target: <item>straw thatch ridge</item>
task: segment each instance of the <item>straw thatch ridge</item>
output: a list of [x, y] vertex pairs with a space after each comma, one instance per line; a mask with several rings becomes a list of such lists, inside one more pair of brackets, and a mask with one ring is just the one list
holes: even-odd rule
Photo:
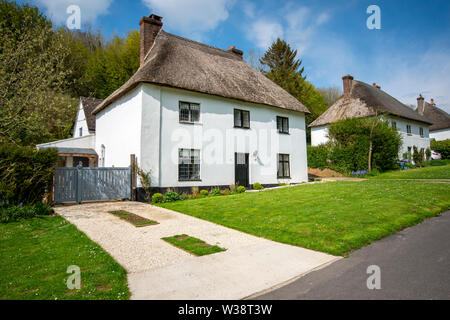
[[100, 105], [100, 104], [105, 100], [88, 97], [80, 97], [81, 102], [83, 106], [83, 108], [85, 115], [86, 120], [89, 131], [95, 131], [96, 126], [95, 117], [92, 113], [96, 107]]
[[[424, 102], [424, 110], [423, 115], [431, 121], [434, 125], [430, 126], [430, 131], [435, 131], [450, 128], [450, 116], [448, 113], [434, 105]], [[418, 111], [418, 109], [415, 110]]]
[[96, 114], [118, 99], [141, 83], [148, 83], [207, 94], [248, 102], [276, 107], [300, 112], [309, 113], [308, 109], [294, 97], [256, 70], [243, 61], [241, 56], [231, 51], [226, 51], [176, 36], [161, 30], [158, 34], [152, 47], [147, 55], [144, 63], [132, 77], [120, 88], [113, 93], [92, 112]]
[[378, 88], [356, 80], [352, 80], [352, 86], [348, 97], [343, 96], [334, 104], [310, 125], [310, 127], [324, 126], [346, 118], [351, 118], [353, 117], [360, 118], [373, 116], [377, 114], [388, 114], [429, 124], [433, 123], [429, 119], [419, 114], [413, 109], [405, 105], [385, 92]]

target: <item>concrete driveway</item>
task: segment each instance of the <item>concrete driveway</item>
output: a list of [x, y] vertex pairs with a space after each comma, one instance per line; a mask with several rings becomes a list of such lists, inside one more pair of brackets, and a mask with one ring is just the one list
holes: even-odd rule
[[[165, 209], [137, 202], [108, 202], [56, 207], [55, 211], [100, 245], [128, 271], [128, 282], [133, 299], [243, 299], [286, 284], [312, 271], [324, 267], [341, 258], [294, 246], [287, 245], [256, 237], [206, 221]], [[160, 238], [173, 236], [180, 234], [186, 234], [227, 249], [227, 251], [201, 257], [194, 256], [165, 242]], [[125, 210], [158, 222], [160, 224], [138, 228], [108, 213], [112, 210]]]

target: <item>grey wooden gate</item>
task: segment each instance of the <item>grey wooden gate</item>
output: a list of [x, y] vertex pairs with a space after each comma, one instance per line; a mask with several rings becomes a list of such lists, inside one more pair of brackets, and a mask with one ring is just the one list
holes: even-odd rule
[[79, 167], [75, 168], [55, 168], [54, 191], [54, 199], [56, 203], [65, 202], [76, 202], [81, 203], [82, 201], [97, 200], [126, 199], [131, 199], [131, 168], [94, 168]]

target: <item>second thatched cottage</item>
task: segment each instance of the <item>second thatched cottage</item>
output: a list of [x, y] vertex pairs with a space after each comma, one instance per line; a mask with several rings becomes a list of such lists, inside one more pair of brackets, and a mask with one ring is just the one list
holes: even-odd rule
[[[328, 142], [328, 125], [346, 118], [357, 118], [372, 117], [376, 115], [383, 115], [388, 122], [400, 132], [403, 142], [399, 155], [400, 158], [405, 153], [413, 153], [413, 147], [425, 150], [430, 147], [429, 129], [431, 121], [411, 108], [402, 103], [382, 90], [375, 84], [371, 85], [355, 80], [352, 76], [348, 75], [343, 77], [343, 89], [344, 93], [342, 97], [310, 125], [311, 129], [311, 140], [313, 147]], [[422, 102], [419, 96], [418, 103]]]
[[130, 154], [136, 154], [140, 168], [151, 172], [152, 186], [163, 189], [226, 186], [233, 184], [248, 186], [256, 182], [266, 185], [277, 185], [281, 183], [299, 183], [307, 180], [305, 113], [310, 113], [305, 106], [284, 90], [244, 62], [242, 51], [232, 47], [228, 50], [223, 50], [173, 35], [162, 30], [162, 18], [156, 15], [140, 19], [141, 41], [141, 66], [129, 81], [103, 101], [93, 112], [96, 118], [96, 150], [99, 157], [99, 166], [121, 167], [130, 165]]

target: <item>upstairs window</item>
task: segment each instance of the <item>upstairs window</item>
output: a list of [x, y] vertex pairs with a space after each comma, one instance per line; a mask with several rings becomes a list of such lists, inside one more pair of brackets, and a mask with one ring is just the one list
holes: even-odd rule
[[200, 105], [196, 103], [180, 102], [179, 105], [179, 120], [180, 122], [189, 123], [195, 123], [199, 122], [200, 118]]
[[391, 121], [391, 127], [396, 130], [397, 130], [397, 126], [396, 121]]
[[289, 132], [289, 120], [287, 117], [283, 117], [277, 116], [277, 128], [279, 133], [283, 133], [288, 134]]
[[422, 137], [423, 139], [424, 135], [424, 130], [421, 126], [420, 129], [420, 137]]
[[250, 113], [251, 112], [237, 109], [234, 109], [234, 127], [237, 128], [242, 128], [249, 129], [250, 127]]
[[278, 154], [278, 170], [277, 177], [280, 178], [290, 178], [290, 167], [289, 154]]
[[411, 129], [411, 125], [408, 125], [406, 126], [407, 130], [407, 134], [410, 135], [411, 135], [411, 131], [412, 133]]
[[83, 129], [81, 126], [79, 129], [79, 136], [82, 137], [83, 135]]
[[200, 181], [200, 150], [192, 149], [179, 149], [179, 181]]

